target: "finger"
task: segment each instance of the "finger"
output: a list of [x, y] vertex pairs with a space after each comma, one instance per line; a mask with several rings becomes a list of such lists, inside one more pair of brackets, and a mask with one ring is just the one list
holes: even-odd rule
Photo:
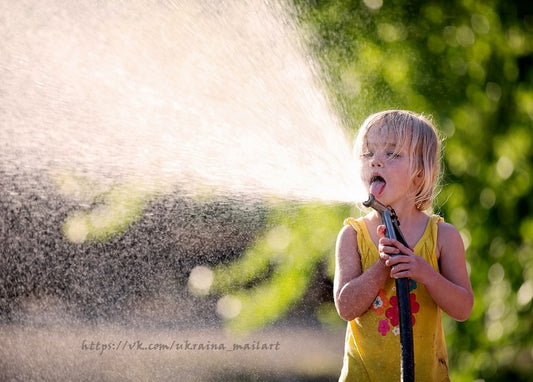
[[385, 237], [386, 229], [385, 225], [378, 225], [377, 230], [378, 237], [383, 238]]
[[396, 243], [395, 241], [387, 238], [383, 238], [379, 240], [378, 247], [379, 252], [381, 252], [393, 255], [397, 255], [401, 253], [401, 250], [395, 245]]
[[410, 255], [414, 254], [412, 250], [408, 247], [407, 247], [401, 243], [397, 241], [395, 244], [395, 246], [399, 249], [401, 253], [406, 255]]
[[392, 255], [386, 260], [386, 264], [390, 266], [401, 266], [400, 270], [401, 269], [405, 269], [406, 265], [410, 263], [410, 259], [409, 256], [399, 255]]
[[398, 241], [394, 239], [386, 238], [381, 238], [378, 243], [384, 247], [394, 247], [398, 249], [399, 250], [395, 252], [397, 253], [401, 253], [407, 255], [412, 255], [414, 254], [412, 250], [404, 245]]
[[378, 248], [378, 251], [381, 253], [392, 255], [397, 255], [400, 253], [399, 249], [393, 246], [382, 245], [380, 244]]
[[395, 270], [397, 269], [392, 268], [391, 271], [390, 277], [396, 279], [404, 278], [408, 278], [409, 277], [409, 273], [406, 271], [399, 272]]
[[400, 278], [409, 277], [410, 273], [410, 268], [405, 264], [401, 263], [392, 267], [391, 266], [391, 271], [390, 276], [393, 278]]
[[384, 264], [388, 263], [387, 262], [390, 258], [390, 256], [388, 254], [380, 252], [379, 257], [380, 257], [380, 261]]
[[385, 237], [383, 237], [379, 239], [379, 244], [385, 246], [394, 247], [398, 247], [399, 242], [396, 241], [396, 240]]

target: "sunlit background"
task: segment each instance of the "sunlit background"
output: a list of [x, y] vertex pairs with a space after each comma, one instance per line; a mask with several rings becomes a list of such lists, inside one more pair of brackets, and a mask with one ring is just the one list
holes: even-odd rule
[[444, 316], [452, 381], [525, 381], [533, 379], [533, 337], [531, 333], [533, 289], [531, 139], [533, 112], [533, 6], [519, 1], [250, 1], [216, 2], [185, 1], [79, 2], [0, 1], [0, 217], [0, 380], [207, 380], [336, 381], [342, 362], [345, 324], [336, 314], [332, 300], [334, 241], [345, 217], [362, 213], [356, 204], [364, 199], [351, 156], [351, 139], [362, 120], [371, 113], [390, 108], [409, 109], [433, 116], [444, 140], [442, 189], [433, 209], [459, 229], [467, 247], [467, 260], [476, 299], [471, 319], [460, 324]]

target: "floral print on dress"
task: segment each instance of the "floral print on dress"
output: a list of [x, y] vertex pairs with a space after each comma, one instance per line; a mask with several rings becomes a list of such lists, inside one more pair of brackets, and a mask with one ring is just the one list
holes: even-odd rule
[[[392, 329], [392, 333], [395, 335], [399, 335], [399, 313], [398, 300], [396, 294], [388, 298], [384, 289], [380, 289], [378, 295], [370, 308], [379, 316], [385, 315], [385, 319], [378, 320], [378, 331], [383, 337]], [[415, 316], [414, 314], [418, 312], [420, 308], [419, 304], [416, 300], [416, 293], [410, 293], [411, 316], [412, 322], [412, 326], [414, 326], [416, 322]], [[414, 291], [417, 287], [417, 283], [413, 280], [409, 280], [409, 292]]]
[[378, 331], [383, 335], [381, 336], [385, 336], [390, 329], [390, 327], [388, 321], [389, 320], [383, 319], [385, 320], [380, 320], [378, 324]]
[[384, 310], [389, 306], [389, 300], [386, 295], [386, 291], [384, 289], [380, 289], [378, 295], [374, 301], [371, 307], [371, 308], [378, 316], [383, 314]]

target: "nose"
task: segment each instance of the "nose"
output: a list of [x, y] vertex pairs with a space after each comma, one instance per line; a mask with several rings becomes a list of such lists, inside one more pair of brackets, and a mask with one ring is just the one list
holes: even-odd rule
[[376, 156], [374, 156], [371, 161], [370, 163], [371, 167], [383, 167], [383, 163], [381, 159]]

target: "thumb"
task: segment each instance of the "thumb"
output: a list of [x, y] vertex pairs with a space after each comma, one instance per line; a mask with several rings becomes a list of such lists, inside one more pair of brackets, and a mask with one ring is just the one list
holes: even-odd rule
[[377, 230], [378, 237], [381, 238], [385, 237], [386, 227], [385, 225], [378, 225]]

